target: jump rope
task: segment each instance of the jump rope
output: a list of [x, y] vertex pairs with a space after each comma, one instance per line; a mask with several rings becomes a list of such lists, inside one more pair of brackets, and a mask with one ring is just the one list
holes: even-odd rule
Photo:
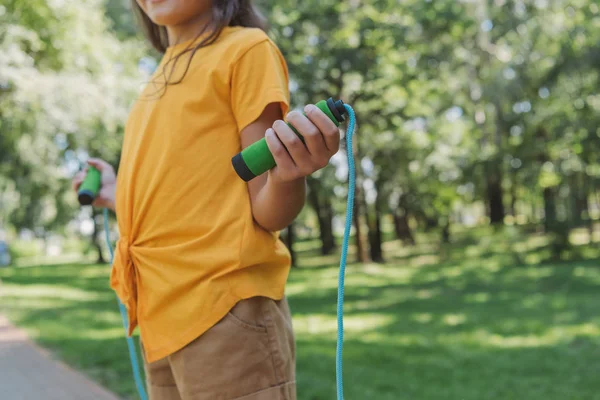
[[[343, 319], [345, 272], [349, 239], [352, 223], [355, 187], [355, 166], [352, 141], [356, 123], [355, 113], [352, 107], [339, 100], [335, 101], [331, 97], [327, 101], [322, 100], [315, 104], [323, 112], [338, 126], [344, 121], [347, 113], [349, 121], [345, 136], [348, 162], [348, 191], [345, 228], [340, 261], [337, 302], [337, 328], [336, 363], [336, 377], [337, 399], [343, 400], [343, 382], [342, 363], [344, 334]], [[232, 166], [240, 178], [247, 182], [275, 167], [276, 163], [269, 149], [265, 137], [246, 148], [232, 158]], [[90, 165], [78, 192], [78, 199], [81, 205], [91, 205], [99, 192], [101, 184], [101, 172]], [[136, 387], [141, 400], [148, 400], [141, 375], [134, 339], [126, 334], [128, 349]], [[103, 209], [105, 236], [110, 255], [112, 265], [114, 258], [114, 252], [110, 242], [108, 209]], [[124, 327], [127, 333], [128, 327], [127, 310], [118, 297], [117, 298]], [[304, 141], [302, 137], [289, 122], [287, 125]]]

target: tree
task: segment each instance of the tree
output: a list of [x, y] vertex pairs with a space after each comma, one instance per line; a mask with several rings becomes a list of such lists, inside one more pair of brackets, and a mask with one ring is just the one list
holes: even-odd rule
[[70, 189], [70, 177], [89, 153], [115, 162], [128, 106], [137, 91], [135, 76], [139, 76], [135, 59], [142, 54], [134, 42], [121, 42], [108, 31], [102, 2], [92, 0], [63, 7], [56, 4], [39, 1], [27, 2], [13, 0], [5, 3], [6, 11], [2, 16], [0, 36], [0, 51], [8, 56], [0, 59], [0, 184], [4, 190], [1, 200], [5, 219], [18, 229], [29, 228], [43, 235], [44, 231], [62, 228], [76, 213], [78, 208], [75, 197]]

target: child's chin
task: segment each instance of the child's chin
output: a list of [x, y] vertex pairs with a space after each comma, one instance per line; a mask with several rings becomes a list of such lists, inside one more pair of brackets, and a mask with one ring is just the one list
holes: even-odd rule
[[177, 25], [179, 22], [173, 15], [161, 13], [159, 11], [158, 13], [154, 13], [151, 15], [149, 15], [152, 22], [160, 26], [170, 26]]
[[182, 19], [181, 15], [174, 10], [170, 6], [168, 2], [167, 2], [156, 5], [148, 10], [148, 15], [153, 22], [158, 25], [165, 26], [171, 26], [180, 24]]

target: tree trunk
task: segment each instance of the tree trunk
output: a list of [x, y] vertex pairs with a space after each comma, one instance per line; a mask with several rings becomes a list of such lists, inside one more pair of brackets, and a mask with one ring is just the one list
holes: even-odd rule
[[409, 223], [408, 216], [409, 218], [408, 211], [404, 208], [398, 207], [393, 215], [394, 226], [397, 239], [401, 240], [404, 243], [412, 246], [416, 244], [415, 240], [410, 228]]
[[513, 172], [513, 178], [511, 183], [510, 198], [510, 215], [515, 219], [514, 223], [516, 224], [517, 210], [516, 211], [517, 195], [517, 177], [516, 179], [517, 174]]
[[291, 265], [292, 267], [296, 267], [296, 260], [297, 262], [296, 254], [294, 250], [293, 245], [295, 239], [294, 230], [294, 224], [292, 223], [286, 228], [286, 232], [284, 238], [284, 242], [290, 253], [291, 257]]
[[315, 211], [318, 220], [321, 245], [321, 254], [326, 255], [331, 254], [336, 248], [335, 238], [333, 234], [333, 209], [331, 201], [331, 196], [321, 196], [321, 186], [318, 180], [310, 177], [307, 180], [309, 188], [308, 201]]
[[363, 230], [361, 226], [362, 214], [366, 203], [364, 198], [362, 182], [363, 182], [360, 160], [361, 160], [361, 155], [358, 137], [355, 135], [353, 139], [353, 148], [355, 161], [355, 176], [356, 180], [355, 191], [355, 198], [353, 212], [353, 219], [356, 236], [355, 238], [357, 250], [357, 262], [362, 263], [369, 262], [368, 257]]
[[450, 220], [449, 217], [443, 227], [442, 232], [442, 242], [446, 244], [450, 243]]
[[435, 217], [430, 216], [426, 214], [423, 214], [424, 224], [424, 230], [425, 232], [429, 232], [439, 226], [439, 222], [437, 218]]
[[[588, 211], [587, 220], [586, 222], [589, 234], [590, 239], [590, 243], [593, 242], [594, 236], [594, 221]], [[591, 199], [588, 195], [587, 201], [588, 199], [587, 204], [588, 210], [591, 210]]]
[[543, 192], [545, 217], [544, 223], [545, 231], [551, 237], [550, 246], [553, 258], [557, 260], [560, 259], [564, 251], [570, 247], [569, 236], [570, 231], [568, 223], [562, 223], [558, 221], [556, 211], [556, 187], [551, 188], [545, 188]]
[[505, 212], [503, 201], [503, 194], [501, 184], [501, 174], [498, 170], [492, 172], [487, 178], [487, 199], [489, 210], [490, 223], [493, 225], [501, 224], [504, 222]]
[[592, 190], [594, 194], [595, 198], [596, 208], [600, 208], [600, 192], [597, 181], [594, 181], [596, 182], [592, 184]]
[[583, 191], [583, 203], [584, 201], [583, 209], [585, 214], [586, 220], [586, 224], [589, 234], [591, 243], [593, 240], [594, 226], [594, 222], [590, 213], [593, 208], [592, 199], [594, 192], [594, 187], [591, 178], [587, 174], [583, 174], [583, 180], [584, 184]]
[[103, 230], [98, 226], [100, 225], [97, 219], [98, 214], [96, 210], [92, 210], [92, 216], [94, 228], [93, 233], [91, 238], [92, 246], [96, 249], [97, 253], [97, 263], [102, 264], [106, 263], [102, 250], [102, 246], [100, 242], [100, 234]]
[[531, 196], [530, 209], [531, 217], [530, 221], [536, 223], [534, 224], [538, 224], [539, 222], [537, 218], [538, 213], [538, 209], [537, 204], [538, 206], [537, 196]]
[[544, 209], [544, 228], [547, 233], [551, 232], [553, 227], [556, 223], [556, 213], [555, 192], [554, 188], [547, 187], [543, 189]]
[[587, 199], [588, 197], [587, 188], [584, 181], [585, 177], [581, 173], [573, 177], [573, 187], [572, 185], [573, 195], [571, 204], [572, 206], [572, 211], [573, 225], [576, 227], [582, 226], [583, 222], [583, 216], [588, 216], [588, 208]]
[[368, 258], [361, 225], [362, 201], [361, 192], [357, 184], [355, 192], [355, 197], [353, 215], [353, 220], [356, 234], [355, 238], [357, 250], [357, 262], [364, 263], [368, 261]]
[[324, 215], [319, 217], [320, 235], [322, 244], [321, 254], [326, 255], [333, 253], [337, 246], [336, 245], [335, 239], [333, 231], [333, 208], [331, 202], [330, 197], [328, 196], [322, 209]]
[[377, 198], [374, 207], [374, 216], [370, 219], [368, 237], [369, 237], [370, 253], [371, 260], [378, 263], [382, 263], [384, 262], [382, 246], [381, 218], [380, 202]]

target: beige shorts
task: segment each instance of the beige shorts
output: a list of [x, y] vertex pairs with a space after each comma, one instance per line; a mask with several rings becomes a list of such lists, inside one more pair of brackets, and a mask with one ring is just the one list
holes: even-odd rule
[[295, 343], [290, 312], [286, 299], [276, 301], [262, 297], [254, 297], [240, 302], [219, 322], [208, 331], [182, 349], [167, 357], [149, 364], [144, 362], [148, 390], [149, 400], [296, 400], [295, 369]]

